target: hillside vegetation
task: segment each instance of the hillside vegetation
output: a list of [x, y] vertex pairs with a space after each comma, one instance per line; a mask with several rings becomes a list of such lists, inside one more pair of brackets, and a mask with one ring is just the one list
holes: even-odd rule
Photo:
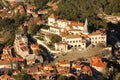
[[58, 15], [59, 18], [71, 20], [80, 21], [84, 22], [83, 21], [86, 19], [84, 18], [88, 18], [89, 23], [89, 27], [90, 29], [94, 29], [94, 28], [96, 29], [102, 27], [106, 27], [107, 25], [105, 21], [99, 18], [98, 17], [97, 15], [101, 13], [101, 14], [105, 13], [103, 14], [112, 15], [120, 15], [120, 8], [119, 10], [120, 4], [117, 3], [120, 3], [120, 0], [62, 0], [58, 6], [58, 8], [56, 12], [55, 10], [55, 14]]

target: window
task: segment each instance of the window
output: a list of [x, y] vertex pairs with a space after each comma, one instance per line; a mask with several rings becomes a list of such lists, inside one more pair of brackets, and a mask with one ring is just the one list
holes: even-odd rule
[[75, 43], [75, 41], [72, 42]]
[[77, 47], [77, 45], [74, 46]]

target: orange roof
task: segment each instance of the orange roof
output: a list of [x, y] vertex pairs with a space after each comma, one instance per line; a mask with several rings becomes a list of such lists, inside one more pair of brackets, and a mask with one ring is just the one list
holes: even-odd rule
[[42, 24], [44, 22], [37, 17], [33, 19], [35, 20], [34, 21], [38, 24]]
[[82, 38], [81, 35], [71, 35], [73, 34], [64, 35], [63, 33], [62, 37], [66, 37], [67, 39], [76, 38]]
[[[11, 61], [7, 61], [3, 60], [5, 61], [0, 60], [0, 65], [7, 65], [11, 64]], [[12, 63], [17, 63], [13, 61]]]
[[19, 10], [23, 9], [24, 10], [23, 6], [21, 5], [19, 5], [18, 8]]
[[100, 56], [94, 56], [93, 58], [92, 56], [91, 63], [92, 66], [101, 67], [106, 67], [107, 65], [107, 63], [106, 62], [102, 62], [102, 60]]
[[49, 11], [46, 9], [42, 10], [40, 10], [37, 12], [43, 13], [47, 13]]
[[4, 61], [11, 61], [15, 62], [20, 61], [24, 61], [24, 59], [23, 58], [19, 58], [16, 57], [12, 58], [5, 58]]
[[77, 68], [81, 68], [80, 62], [78, 62], [80, 61], [76, 62], [75, 67]]
[[27, 4], [27, 9], [36, 9], [36, 6], [30, 5], [32, 4]]
[[6, 74], [0, 76], [0, 80], [4, 79], [11, 80], [12, 80], [11, 77]]
[[95, 35], [105, 35], [105, 30], [104, 29], [100, 29], [96, 31], [91, 33], [90, 35], [89, 33], [90, 36]]
[[38, 68], [43, 70], [43, 66], [39, 65], [38, 64]]
[[4, 47], [3, 50], [10, 50], [11, 48], [10, 44], [9, 46]]
[[14, 73], [21, 73], [21, 71], [19, 70], [15, 70]]
[[12, 5], [18, 4], [16, 3], [18, 2], [14, 1], [11, 0], [10, 3]]
[[57, 62], [60, 64], [70, 64], [70, 62], [65, 60], [61, 60]]
[[47, 75], [51, 75], [51, 72], [50, 71], [46, 71], [45, 69], [44, 74]]
[[24, 59], [22, 58], [10, 58], [11, 61], [24, 61]]
[[84, 23], [76, 22], [72, 22], [72, 26], [80, 26], [84, 27]]
[[31, 67], [33, 68], [28, 68], [28, 73], [33, 74], [36, 72], [38, 72], [38, 69], [35, 67]]
[[50, 65], [45, 65], [44, 68], [47, 68], [49, 70], [53, 70], [53, 67]]
[[56, 21], [65, 22], [71, 22], [71, 21], [64, 19], [60, 19]]
[[31, 48], [36, 50], [40, 50], [39, 46], [37, 45], [39, 44], [33, 44], [35, 43], [31, 44]]

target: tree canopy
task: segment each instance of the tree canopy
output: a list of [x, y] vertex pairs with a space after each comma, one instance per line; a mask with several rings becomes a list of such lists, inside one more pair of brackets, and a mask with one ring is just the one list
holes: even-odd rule
[[21, 71], [23, 72], [17, 75], [15, 75], [15, 79], [18, 80], [36, 80], [34, 79], [33, 79], [32, 75], [26, 73], [28, 72], [25, 71]]
[[66, 76], [60, 75], [57, 80], [68, 80]]
[[44, 8], [49, 1], [52, 1], [50, 0], [27, 0], [25, 1], [32, 3], [30, 4], [36, 5], [38, 9]]
[[52, 35], [50, 39], [52, 43], [56, 43], [60, 41], [61, 41], [61, 37], [57, 35]]
[[105, 27], [107, 26], [106, 22], [102, 19], [100, 19], [97, 15], [100, 13], [105, 13], [109, 15], [112, 14], [119, 14], [120, 11], [119, 6], [120, 8], [120, 4], [117, 3], [120, 3], [120, 0], [63, 0], [59, 3], [57, 11], [55, 11], [55, 14], [59, 16], [57, 17], [64, 19], [73, 20], [77, 21], [84, 22], [86, 18], [88, 18], [89, 24], [89, 28], [93, 27], [97, 28], [101, 27]]
[[113, 80], [120, 80], [120, 72], [115, 75], [115, 79]]
[[40, 26], [38, 26], [35, 22], [33, 18], [30, 19], [30, 24], [28, 28], [28, 33], [32, 35], [35, 35], [36, 33], [40, 28]]
[[[4, 33], [0, 36], [4, 38], [5, 38], [5, 39], [4, 43], [8, 45], [12, 45], [14, 41], [15, 33], [18, 29], [18, 27], [22, 24], [23, 24], [26, 19], [26, 16], [25, 15], [17, 14], [13, 17], [11, 18], [2, 18], [4, 19], [0, 18], [0, 32], [2, 32]], [[8, 34], [9, 33], [11, 34]], [[6, 40], [7, 40], [7, 41], [6, 42]]]

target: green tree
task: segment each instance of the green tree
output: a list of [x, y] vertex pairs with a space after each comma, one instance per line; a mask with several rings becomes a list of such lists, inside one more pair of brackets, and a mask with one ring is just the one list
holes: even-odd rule
[[34, 80], [32, 76], [26, 73], [21, 73], [23, 74], [19, 74], [15, 76], [15, 79], [18, 80], [32, 80], [33, 79]]
[[112, 12], [111, 6], [109, 5], [107, 5], [104, 10], [106, 14], [110, 15]]
[[91, 30], [95, 28], [96, 29], [103, 27], [107, 28], [106, 27], [107, 25], [106, 22], [107, 21], [103, 21], [105, 20], [99, 18], [98, 15], [100, 13], [106, 12], [104, 13], [109, 14], [114, 14], [112, 13], [116, 14], [120, 13], [120, 8], [119, 10], [120, 5], [117, 3], [120, 3], [120, 0], [74, 0], [76, 1], [72, 0], [63, 0], [59, 3], [58, 8], [55, 12], [56, 16], [57, 14], [60, 19], [65, 19], [78, 21], [83, 22], [85, 21], [85, 18], [88, 18], [89, 26], [87, 27], [92, 28]]
[[61, 37], [57, 35], [52, 35], [50, 39], [52, 43], [56, 43], [61, 41]]
[[113, 80], [120, 80], [120, 72], [115, 75], [115, 79]]
[[66, 76], [60, 75], [57, 80], [67, 80], [67, 77]]
[[18, 26], [23, 24], [27, 18], [26, 14], [21, 14], [20, 13], [16, 14], [13, 18], [15, 21], [15, 25], [17, 25]]
[[30, 24], [28, 28], [28, 33], [32, 35], [35, 35], [38, 30], [39, 32], [40, 26], [38, 26], [35, 22], [33, 18], [30, 19]]
[[41, 28], [48, 30], [49, 28], [50, 27], [46, 25], [42, 25], [39, 27], [43, 27]]

